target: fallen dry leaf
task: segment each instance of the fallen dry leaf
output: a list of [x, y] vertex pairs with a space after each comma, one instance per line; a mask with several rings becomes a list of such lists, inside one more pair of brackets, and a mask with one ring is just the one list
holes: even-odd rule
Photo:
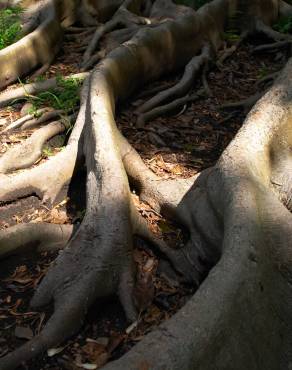
[[88, 342], [87, 344], [82, 347], [82, 351], [86, 356], [87, 359], [92, 363], [93, 363], [99, 367], [105, 364], [107, 361], [109, 357], [109, 353], [107, 352], [106, 347], [98, 343], [94, 342]]

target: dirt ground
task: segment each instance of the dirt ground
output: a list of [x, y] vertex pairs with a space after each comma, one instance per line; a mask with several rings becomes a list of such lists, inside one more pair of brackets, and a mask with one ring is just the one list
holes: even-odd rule
[[[118, 109], [117, 122], [121, 131], [141, 155], [147, 166], [160, 176], [167, 178], [189, 177], [213, 165], [241, 126], [247, 112], [239, 108], [233, 109], [222, 109], [222, 104], [246, 99], [263, 88], [257, 82], [269, 74], [281, 69], [285, 62], [287, 56], [284, 52], [260, 54], [253, 54], [252, 49], [260, 40], [252, 40], [246, 42], [222, 66], [210, 65], [208, 81], [212, 95], [205, 97], [174, 112], [171, 116], [158, 118], [148, 123], [144, 129], [137, 129], [135, 125], [136, 119], [135, 110], [146, 98], [147, 92], [158, 86], [169, 86], [179, 79], [180, 74], [168, 77], [149, 86]], [[122, 308], [117, 299], [102, 302], [98, 301], [91, 309], [82, 331], [62, 346], [51, 350], [42, 357], [20, 368], [34, 370], [48, 369], [52, 370], [63, 369], [98, 368], [108, 361], [117, 358], [180, 308], [194, 292], [195, 287], [178, 285], [174, 275], [161, 273], [164, 262], [158, 258], [141, 239], [135, 241], [134, 257], [137, 267], [137, 277], [136, 296], [144, 301], [145, 310], [140, 314], [137, 326], [130, 326], [126, 321]], [[8, 258], [1, 262], [0, 277], [0, 357], [18, 346], [40, 331], [52, 311], [52, 307], [48, 307], [42, 312], [32, 312], [29, 306], [29, 302], [36, 287], [56, 257], [57, 253], [43, 253], [37, 256], [25, 255]], [[61, 224], [72, 223], [78, 225], [82, 219], [85, 207], [85, 172], [76, 175], [69, 189], [65, 189], [53, 207], [42, 204], [36, 196], [28, 197], [9, 204], [0, 204], [0, 229], [24, 222], [49, 222]], [[139, 211], [147, 220], [152, 231], [175, 247], [187, 236], [179, 227], [168, 222], [147, 205], [140, 202], [137, 196], [133, 193], [133, 197]], [[82, 45], [71, 35], [67, 35], [64, 47], [55, 62], [46, 74], [46, 78], [59, 74], [67, 75], [78, 72], [82, 53]], [[5, 152], [10, 146], [20, 142], [31, 134], [33, 130], [9, 134], [0, 136], [0, 154]], [[12, 106], [0, 111], [0, 121], [4, 126], [19, 117], [23, 102], [18, 102]], [[56, 139], [50, 142], [53, 154], [60, 150], [66, 138], [60, 137], [60, 145]], [[202, 85], [199, 79], [193, 88], [194, 92]], [[41, 161], [48, 160], [45, 152]]]

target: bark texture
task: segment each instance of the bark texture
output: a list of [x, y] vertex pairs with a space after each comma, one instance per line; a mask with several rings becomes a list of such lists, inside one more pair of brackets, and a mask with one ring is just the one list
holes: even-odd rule
[[[126, 9], [136, 15], [155, 19], [157, 23], [143, 27], [131, 39], [109, 53], [94, 69], [84, 83], [79, 114], [66, 149], [42, 165], [20, 173], [0, 176], [0, 201], [9, 201], [35, 192], [45, 200], [53, 201], [63, 186], [69, 182], [83, 155], [87, 171], [87, 204], [85, 216], [79, 228], [37, 289], [31, 305], [39, 307], [53, 301], [56, 310], [42, 332], [17, 350], [0, 359], [0, 370], [9, 370], [63, 341], [79, 330], [89, 307], [98, 298], [117, 293], [129, 320], [135, 320], [137, 308], [133, 301], [134, 272], [132, 254], [132, 235], [139, 235], [155, 244], [185, 280], [199, 286], [198, 291], [180, 311], [120, 359], [105, 366], [105, 369], [271, 369], [287, 369], [292, 365], [291, 272], [291, 239], [292, 235], [291, 196], [291, 136], [292, 60], [288, 64], [273, 86], [250, 112], [241, 130], [213, 168], [204, 171], [195, 178], [173, 181], [160, 179], [147, 168], [137, 153], [120, 133], [115, 124], [115, 104], [126, 99], [146, 83], [178, 69], [187, 66], [182, 80], [174, 87], [157, 95], [140, 108], [140, 112], [148, 113], [173, 99], [180, 99], [187, 94], [197, 73], [207, 60], [215, 58], [223, 41], [222, 36], [226, 25], [232, 21], [243, 35], [262, 31], [277, 42], [283, 38], [270, 28], [280, 15], [291, 13], [291, 7], [282, 1], [273, 0], [265, 1], [214, 0], [196, 12], [186, 7], [178, 7], [166, 0], [156, 0], [149, 10], [143, 1], [125, 1]], [[153, 238], [134, 207], [129, 188], [129, 180], [142, 199], [147, 202], [156, 210], [186, 227], [190, 235], [189, 241], [181, 249], [172, 250]], [[61, 25], [67, 26], [76, 20], [76, 2], [62, 2], [48, 1], [52, 13], [47, 13], [40, 30], [54, 23], [54, 34], [59, 38]], [[0, 77], [0, 85], [4, 86], [19, 74], [27, 73], [39, 64], [44, 64], [42, 59], [33, 62], [29, 62], [24, 69], [5, 72]], [[0, 62], [5, 67], [16, 48], [22, 47], [27, 37], [4, 50]], [[87, 2], [85, 6], [91, 6], [93, 19], [99, 2]], [[50, 38], [48, 49], [51, 56], [56, 52], [50, 49], [57, 41]], [[120, 8], [121, 2], [114, 3], [109, 14]], [[9, 170], [2, 156], [1, 169]], [[209, 273], [206, 266], [214, 266]]]

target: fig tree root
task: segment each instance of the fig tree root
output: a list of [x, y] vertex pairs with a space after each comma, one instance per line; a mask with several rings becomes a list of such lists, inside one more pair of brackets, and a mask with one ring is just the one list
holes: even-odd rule
[[4, 128], [2, 132], [10, 132], [14, 130], [19, 128], [22, 130], [29, 129], [33, 128], [53, 119], [59, 118], [60, 117], [65, 114], [65, 112], [61, 110], [54, 110], [46, 108], [43, 108], [36, 111], [36, 112], [32, 114], [28, 114], [12, 123], [5, 128]]
[[[6, 106], [16, 101], [35, 96], [40, 93], [52, 89], [57, 88], [58, 84], [57, 78], [54, 77], [47, 80], [27, 84], [23, 84], [22, 86], [15, 88], [6, 90], [0, 93], [0, 107]], [[88, 76], [88, 72], [84, 72], [82, 73], [74, 74], [67, 76], [63, 77], [65, 81], [68, 79], [76, 79], [82, 81]]]
[[178, 98], [165, 105], [161, 105], [148, 111], [147, 112], [140, 115], [138, 117], [136, 125], [137, 128], [144, 128], [145, 124], [149, 121], [166, 114], [170, 112], [174, 111], [180, 108], [188, 103], [193, 102], [200, 99], [200, 98], [205, 95], [203, 91], [197, 91], [199, 92], [194, 94], [183, 96], [185, 97]]
[[[211, 48], [209, 45], [205, 45], [202, 50], [202, 53], [198, 56], [193, 57], [187, 65], [184, 72], [182, 79], [174, 86], [164, 91], [160, 92], [137, 109], [137, 114], [139, 115], [137, 121], [137, 127], [143, 127], [145, 122], [151, 118], [155, 117], [162, 113], [165, 113], [171, 109], [171, 107], [167, 108], [163, 108], [154, 112], [153, 113], [153, 109], [165, 102], [169, 101], [171, 99], [176, 99], [186, 95], [192, 86], [199, 71], [210, 59], [211, 55]], [[182, 105], [186, 103], [183, 101]]]
[[65, 149], [38, 166], [19, 173], [8, 175], [0, 175], [0, 198], [2, 202], [9, 202], [19, 198], [28, 196], [34, 194], [47, 203], [52, 204], [64, 186], [68, 186], [73, 174], [79, 163], [81, 155], [80, 153], [79, 142], [84, 125], [84, 121], [88, 86], [88, 82], [85, 81], [81, 95], [81, 105], [78, 116]]
[[[177, 314], [144, 339], [120, 359], [105, 366], [105, 369], [235, 369], [287, 369], [292, 362], [291, 275], [291, 243], [292, 231], [291, 200], [291, 135], [292, 61], [289, 62], [273, 86], [250, 112], [241, 130], [225, 151], [215, 166], [190, 179], [166, 180], [160, 179], [147, 168], [140, 157], [118, 130], [114, 119], [116, 102], [123, 101], [145, 84], [187, 66], [191, 66], [190, 79], [183, 79], [165, 99], [155, 98], [154, 108], [161, 103], [187, 94], [194, 80], [193, 76], [209, 57], [215, 58], [223, 44], [223, 31], [230, 17], [236, 20], [242, 32], [264, 31], [274, 38], [281, 37], [270, 31], [283, 7], [283, 1], [259, 0], [245, 4], [231, 0], [214, 0], [196, 12], [179, 7], [166, 0], [156, 0], [148, 13], [153, 17], [157, 9], [177, 10], [177, 17], [165, 20], [156, 26], [142, 29], [130, 40], [111, 52], [94, 69], [82, 88], [80, 110], [67, 146], [64, 150], [45, 163], [19, 173], [0, 176], [0, 201], [10, 201], [34, 193], [44, 200], [54, 201], [57, 195], [68, 182], [84, 156], [87, 174], [86, 213], [80, 226], [37, 289], [32, 301], [34, 308], [54, 302], [54, 312], [42, 332], [13, 352], [0, 359], [0, 370], [9, 370], [59, 344], [77, 332], [83, 324], [88, 308], [96, 299], [117, 294], [130, 321], [135, 320], [140, 307], [135, 306], [133, 295], [135, 276], [132, 252], [132, 238], [134, 234], [151, 241], [171, 263], [182, 279], [198, 286], [197, 292]], [[189, 239], [183, 247], [172, 250], [152, 237], [135, 209], [129, 186], [129, 181], [142, 199], [167, 218], [171, 218], [185, 227], [189, 234]], [[137, 0], [139, 8], [144, 3]]]
[[278, 49], [286, 47], [292, 44], [288, 41], [279, 41], [274, 43], [261, 45], [253, 49], [253, 52], [274, 52]]
[[56, 7], [57, 2], [52, 0], [44, 0], [39, 8], [40, 16], [36, 18], [41, 22], [38, 27], [18, 41], [0, 51], [0, 89], [17, 80], [17, 78], [21, 77], [32, 71], [34, 69], [46, 65], [51, 62], [59, 49], [61, 44], [62, 30], [58, 14], [59, 12]]
[[62, 122], [56, 121], [50, 123], [34, 132], [30, 137], [20, 144], [9, 149], [5, 154], [0, 157], [0, 173], [7, 173], [15, 170], [27, 168], [33, 165], [42, 155], [42, 150], [45, 143], [51, 138], [58, 134], [62, 133], [65, 129], [65, 126]]
[[47, 223], [30, 223], [28, 224], [19, 224], [0, 231], [0, 254], [1, 258], [14, 254], [26, 252], [30, 251], [32, 246], [36, 248], [38, 252], [63, 249], [73, 234], [73, 225], [58, 225]]
[[149, 24], [152, 22], [146, 18], [136, 15], [139, 14], [141, 9], [140, 10], [143, 1], [131, 0], [125, 0], [117, 10], [113, 16], [110, 21], [98, 27], [95, 33], [84, 54], [83, 61], [83, 68], [88, 63], [90, 58], [95, 50], [101, 38], [107, 33], [117, 28], [125, 27], [127, 28], [132, 26], [136, 24]]
[[231, 108], [235, 109], [237, 108], [242, 109], [247, 112], [251, 109], [256, 102], [263, 96], [265, 92], [259, 92], [253, 95], [248, 98], [241, 101], [232, 103], [228, 103], [222, 104], [220, 108], [222, 109], [226, 109]]

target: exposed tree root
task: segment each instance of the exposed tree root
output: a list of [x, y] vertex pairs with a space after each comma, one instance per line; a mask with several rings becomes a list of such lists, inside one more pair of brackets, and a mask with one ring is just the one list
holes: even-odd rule
[[9, 149], [5, 154], [0, 157], [0, 173], [5, 173], [20, 169], [28, 168], [32, 165], [42, 156], [42, 152], [43, 146], [49, 139], [65, 130], [65, 125], [61, 122], [57, 121], [49, 124], [39, 129], [31, 135], [31, 137], [27, 139], [22, 143]]
[[[9, 370], [68, 338], [79, 330], [89, 307], [97, 298], [117, 294], [130, 321], [136, 318], [136, 310], [132, 295], [134, 280], [132, 253], [132, 235], [136, 233], [153, 242], [170, 259], [174, 266], [186, 279], [199, 285], [213, 266], [207, 278], [184, 308], [119, 360], [107, 365], [105, 369], [135, 369], [143, 367], [157, 369], [233, 369], [235, 362], [238, 369], [287, 369], [291, 360], [292, 331], [291, 308], [291, 255], [290, 250], [292, 231], [291, 213], [280, 200], [286, 195], [289, 200], [291, 187], [282, 178], [291, 167], [291, 60], [282, 76], [248, 116], [244, 126], [213, 168], [203, 171], [197, 178], [173, 181], [160, 179], [147, 169], [138, 155], [118, 131], [114, 119], [115, 101], [128, 98], [138, 87], [167, 73], [180, 68], [191, 60], [197, 67], [210, 57], [210, 49], [216, 53], [222, 43], [221, 36], [228, 18], [243, 12], [234, 0], [215, 0], [195, 12], [186, 13], [174, 20], [163, 22], [160, 26], [142, 30], [131, 40], [109, 54], [96, 68], [82, 90], [81, 108], [68, 145], [64, 151], [43, 165], [16, 176], [5, 176], [0, 181], [0, 200], [11, 199], [32, 191], [53, 199], [62, 186], [71, 178], [77, 160], [78, 144], [83, 127], [82, 143], [87, 172], [87, 204], [85, 216], [78, 230], [39, 286], [32, 302], [33, 306], [42, 306], [54, 300], [54, 313], [42, 332], [17, 350], [0, 359], [0, 370]], [[162, 214], [184, 225], [190, 237], [186, 245], [177, 251], [168, 251], [164, 245], [151, 237], [134, 208], [129, 188], [128, 178], [139, 192], [141, 198]], [[245, 11], [252, 29], [263, 18], [268, 27], [278, 18], [279, 2], [266, 3], [259, 0]], [[197, 70], [191, 68], [191, 78], [180, 85], [184, 90]], [[167, 93], [166, 99], [175, 97], [179, 89], [172, 94]], [[203, 45], [208, 45], [195, 60]], [[271, 182], [280, 184], [276, 188]]]
[[13, 131], [13, 130], [21, 128], [23, 130], [32, 128], [41, 125], [41, 124], [54, 119], [61, 117], [64, 113], [64, 111], [60, 110], [54, 110], [47, 108], [43, 108], [36, 111], [36, 112], [32, 114], [28, 114], [12, 123], [3, 129], [2, 133], [9, 132]]
[[[65, 112], [61, 110], [54, 110], [52, 111], [43, 113], [40, 117], [36, 117], [33, 119], [26, 121], [21, 127], [22, 130], [30, 129], [38, 126], [49, 121], [56, 119], [58, 119], [65, 115]], [[65, 123], [65, 121], [67, 120], [63, 119], [63, 123]]]
[[[138, 118], [137, 127], [143, 127], [143, 123], [147, 121], [146, 111], [152, 118], [153, 114], [148, 111], [153, 111], [153, 109], [165, 102], [169, 101], [171, 99], [176, 99], [181, 97], [188, 93], [188, 92], [192, 86], [199, 71], [210, 59], [211, 53], [210, 45], [205, 45], [202, 50], [201, 54], [192, 58], [186, 67], [182, 78], [179, 83], [172, 87], [159, 93], [152, 98], [146, 102], [140, 107], [136, 111], [138, 115], [145, 114], [140, 118]], [[161, 108], [163, 114], [166, 108]], [[155, 110], [155, 114], [160, 111]]]
[[[200, 187], [197, 181], [178, 207], [192, 213], [187, 218], [192, 220], [192, 225], [199, 223], [209, 237], [215, 236], [213, 224], [210, 220], [202, 222], [208, 208], [202, 208], [202, 199], [208, 199], [209, 209], [217, 221], [220, 230], [224, 227], [224, 238], [216, 243], [220, 248], [221, 257], [193, 298], [171, 319], [154, 332], [149, 335], [122, 358], [105, 366], [105, 370], [136, 369], [142, 364], [154, 369], [210, 369], [215, 367], [219, 369], [234, 369], [234, 360], [241, 358], [235, 369], [285, 369], [291, 360], [289, 349], [291, 345], [291, 318], [289, 304], [291, 293], [290, 275], [291, 265], [290, 251], [292, 231], [292, 223], [291, 214], [275, 196], [270, 185], [270, 179], [276, 168], [281, 168], [283, 175], [289, 165], [281, 166], [279, 162], [287, 160], [285, 153], [290, 145], [290, 125], [291, 71], [292, 65], [291, 60], [282, 77], [265, 97], [260, 101], [249, 115], [243, 127], [235, 139], [226, 150], [214, 169], [210, 171], [205, 183], [201, 183], [202, 198], [195, 197]], [[267, 339], [267, 330], [274, 333]], [[195, 210], [200, 209], [200, 214]], [[276, 160], [272, 157], [276, 154]]]
[[53, 57], [59, 49], [62, 36], [62, 31], [59, 19], [58, 18], [58, 11], [56, 8], [57, 2], [51, 0], [46, 0], [41, 8], [42, 14], [46, 14], [45, 19], [41, 19], [42, 21], [38, 27], [33, 31], [14, 44], [11, 45], [0, 51], [0, 89], [15, 81], [20, 77], [28, 73], [39, 66], [46, 65]]
[[222, 109], [235, 108], [243, 109], [246, 112], [248, 112], [259, 99], [265, 94], [266, 90], [262, 92], [259, 92], [246, 99], [242, 101], [231, 103], [222, 104], [220, 108]]
[[[58, 83], [57, 78], [52, 78], [45, 81], [36, 82], [28, 84], [25, 84], [17, 88], [6, 90], [0, 93], [0, 107], [6, 106], [15, 101], [23, 99], [29, 96], [34, 96], [40, 93], [57, 87]], [[69, 76], [65, 76], [64, 79], [71, 79], [71, 78], [80, 80], [84, 80], [89, 74], [87, 71], [82, 73], [74, 74]]]
[[65, 149], [44, 163], [36, 167], [23, 172], [18, 173], [15, 175], [4, 175], [0, 176], [0, 199], [5, 202], [14, 200], [18, 198], [30, 195], [35, 194], [45, 202], [53, 203], [63, 187], [69, 183], [72, 177], [75, 168], [78, 164], [78, 155], [80, 156], [79, 140], [83, 129], [86, 101], [88, 86], [87, 82], [85, 82], [81, 96], [81, 108], [67, 145]]
[[37, 247], [38, 252], [61, 249], [67, 244], [73, 233], [73, 225], [57, 225], [49, 223], [29, 223], [27, 224], [19, 224], [0, 231], [0, 258], [13, 254], [28, 251], [33, 247]]
[[264, 77], [258, 81], [257, 80], [256, 86], [258, 87], [263, 86], [268, 83], [273, 83], [275, 79], [279, 76], [280, 72], [281, 71], [276, 71], [278, 72], [274, 72]]
[[286, 2], [282, 0], [280, 0], [279, 5], [279, 13], [280, 17], [288, 18], [288, 17], [292, 16], [292, 6]]
[[[34, 120], [35, 118], [35, 114], [26, 114], [26, 115], [18, 119], [7, 126], [2, 130], [2, 133], [11, 131], [19, 128], [28, 121]], [[43, 109], [39, 109], [36, 113], [37, 116], [41, 116], [45, 113], [46, 113], [51, 110], [48, 108], [41, 108]]]
[[200, 92], [190, 95], [189, 95], [176, 99], [169, 103], [164, 105], [161, 105], [146, 112], [146, 113], [138, 115], [136, 126], [138, 128], [143, 128], [147, 122], [161, 116], [171, 112], [190, 102], [193, 102], [199, 99], [204, 95], [203, 91], [198, 91]]
[[219, 57], [216, 63], [216, 65], [221, 68], [225, 60], [234, 54], [234, 53], [239, 47], [242, 43], [247, 37], [249, 33], [247, 30], [243, 31], [238, 40], [229, 48], [224, 51]]
[[265, 52], [270, 51], [268, 52], [273, 52], [278, 49], [289, 46], [290, 45], [292, 41], [278, 41], [278, 42], [267, 44], [262, 45], [258, 46], [253, 49], [253, 52]]
[[131, 27], [136, 24], [150, 24], [151, 22], [146, 18], [134, 14], [139, 12], [141, 7], [142, 1], [124, 0], [123, 2], [114, 15], [111, 20], [104, 24], [98, 27], [95, 33], [84, 54], [83, 59], [83, 69], [87, 65], [92, 55], [96, 49], [98, 44], [100, 40], [105, 34], [110, 32], [117, 28], [126, 27], [126, 28]]
[[261, 20], [257, 20], [256, 25], [256, 30], [263, 33], [268, 37], [275, 41], [276, 42], [286, 41], [291, 42], [292, 40], [292, 36], [288, 34], [281, 33], [277, 31], [276, 31], [271, 27], [267, 25]]

